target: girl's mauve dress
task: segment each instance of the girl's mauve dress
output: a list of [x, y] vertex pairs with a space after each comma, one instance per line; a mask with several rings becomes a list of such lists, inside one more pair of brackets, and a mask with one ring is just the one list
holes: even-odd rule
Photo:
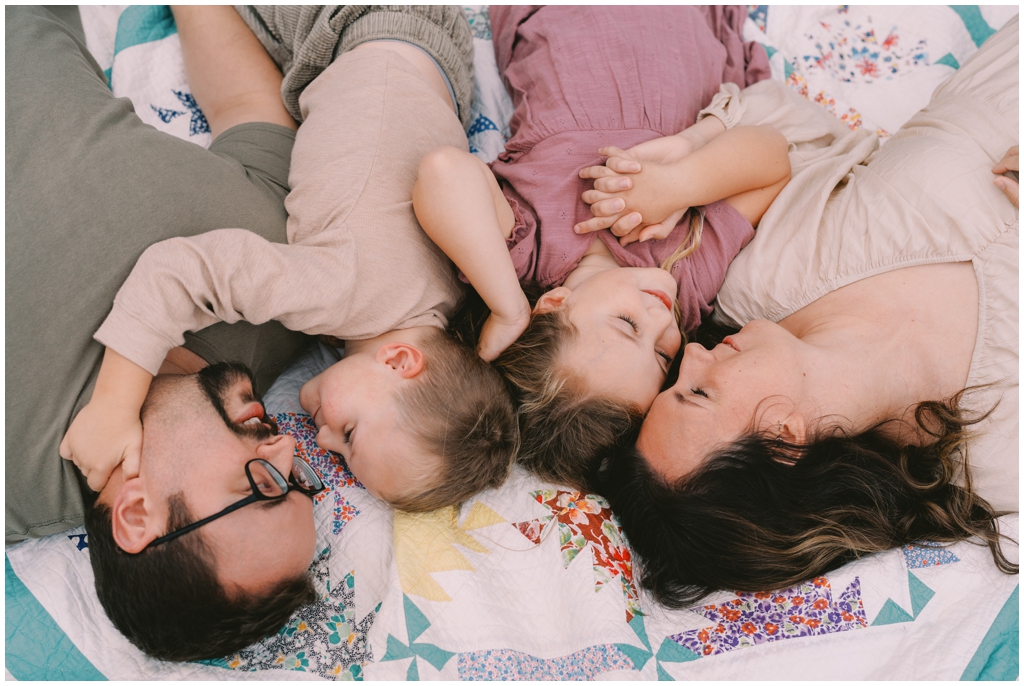
[[[579, 178], [578, 170], [604, 161], [596, 151], [607, 144], [626, 149], [644, 141], [677, 133], [694, 124], [699, 111], [708, 104], [724, 81], [744, 87], [770, 76], [767, 54], [758, 43], [743, 43], [741, 29], [746, 13], [738, 7], [491, 6], [490, 15], [497, 64], [515, 105], [506, 149], [491, 166], [516, 216], [516, 225], [508, 246], [520, 280], [535, 280], [543, 286], [557, 286], [574, 269], [594, 239], [604, 240], [622, 266], [655, 267], [674, 251], [687, 234], [688, 217], [665, 239], [621, 246], [609, 230], [578, 236], [571, 227], [593, 215], [579, 197], [592, 183]], [[707, 206], [701, 248], [672, 268], [679, 287], [683, 331], [693, 330], [708, 313], [731, 260], [753, 235], [752, 226], [728, 204], [718, 201]]]

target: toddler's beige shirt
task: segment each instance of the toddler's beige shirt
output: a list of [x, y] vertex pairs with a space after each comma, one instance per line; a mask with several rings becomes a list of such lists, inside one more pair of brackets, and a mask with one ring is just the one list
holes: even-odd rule
[[169, 349], [182, 344], [184, 332], [197, 330], [219, 321], [262, 323], [274, 318], [294, 330], [352, 340], [371, 338], [392, 330], [421, 326], [445, 327], [463, 292], [452, 264], [419, 227], [412, 208], [412, 191], [421, 157], [428, 151], [446, 144], [468, 150], [467, 137], [456, 115], [410, 63], [388, 50], [366, 49], [342, 55], [304, 90], [299, 102], [306, 119], [296, 134], [289, 179], [291, 191], [286, 200], [288, 245], [275, 244], [241, 228], [221, 229], [193, 237], [161, 241], [145, 251], [118, 293], [111, 312], [95, 335], [95, 339], [155, 374]]

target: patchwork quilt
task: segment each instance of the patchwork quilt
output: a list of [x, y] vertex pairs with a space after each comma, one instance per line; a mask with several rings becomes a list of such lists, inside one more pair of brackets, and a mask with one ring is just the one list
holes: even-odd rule
[[[95, 597], [86, 532], [81, 529], [11, 546], [5, 554], [6, 676], [21, 679], [445, 679], [449, 680], [716, 679], [1016, 679], [1019, 673], [1019, 578], [999, 573], [985, 548], [968, 541], [942, 548], [925, 541], [862, 559], [793, 587], [753, 593], [720, 592], [691, 609], [669, 612], [638, 589], [627, 542], [604, 499], [545, 482], [519, 469], [502, 488], [486, 492], [457, 507], [419, 515], [393, 511], [368, 494], [338, 456], [318, 447], [314, 425], [297, 404], [300, 384], [340, 358], [339, 351], [320, 344], [298, 359], [267, 394], [266, 406], [331, 488], [315, 499], [318, 551], [311, 569], [320, 600], [298, 611], [280, 632], [236, 654], [201, 663], [171, 664], [147, 658], [113, 628]], [[931, 91], [1017, 10], [1003, 7], [829, 8], [751, 6], [746, 35], [769, 49], [774, 74], [851, 125], [892, 132], [928, 100]], [[83, 7], [82, 14], [89, 45], [117, 95], [130, 97], [143, 120], [174, 135], [208, 146], [209, 130], [184, 81], [173, 19], [165, 7]], [[494, 65], [486, 6], [465, 7], [475, 36], [477, 89], [469, 140], [474, 153], [489, 161], [502, 150], [512, 107]], [[1000, 529], [1015, 541], [1020, 533], [1017, 514], [1001, 517]], [[1017, 546], [1009, 542], [1004, 549], [1016, 561]]]

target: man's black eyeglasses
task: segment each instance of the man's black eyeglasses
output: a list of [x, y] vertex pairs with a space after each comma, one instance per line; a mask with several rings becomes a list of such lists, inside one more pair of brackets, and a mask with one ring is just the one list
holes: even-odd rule
[[292, 488], [310, 497], [326, 490], [321, 478], [314, 469], [299, 457], [294, 457], [291, 472], [287, 481], [272, 464], [262, 459], [253, 459], [246, 463], [245, 469], [252, 491], [249, 496], [232, 504], [217, 513], [153, 540], [145, 547], [150, 548], [174, 539], [254, 502], [266, 500], [277, 500], [285, 497]]

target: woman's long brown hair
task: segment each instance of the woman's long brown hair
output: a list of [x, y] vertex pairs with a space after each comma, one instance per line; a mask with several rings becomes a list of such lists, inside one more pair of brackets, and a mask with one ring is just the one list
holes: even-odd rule
[[988, 547], [999, 570], [1016, 575], [1019, 567], [1005, 556], [996, 519], [1000, 514], [974, 491], [967, 451], [970, 428], [988, 415], [966, 416], [959, 406], [966, 389], [945, 401], [924, 402], [916, 407], [915, 423], [935, 440], [924, 446], [903, 445], [887, 431], [885, 422], [855, 435], [835, 428], [805, 445], [785, 444], [761, 434], [751, 434], [708, 457], [695, 471], [673, 484], [658, 478], [636, 450], [610, 452], [599, 490], [610, 499], [641, 569], [640, 584], [663, 603], [674, 608], [690, 604], [717, 590], [761, 591], [783, 588], [822, 574], [861, 557], [903, 545], [921, 542], [948, 543], [973, 539]]

